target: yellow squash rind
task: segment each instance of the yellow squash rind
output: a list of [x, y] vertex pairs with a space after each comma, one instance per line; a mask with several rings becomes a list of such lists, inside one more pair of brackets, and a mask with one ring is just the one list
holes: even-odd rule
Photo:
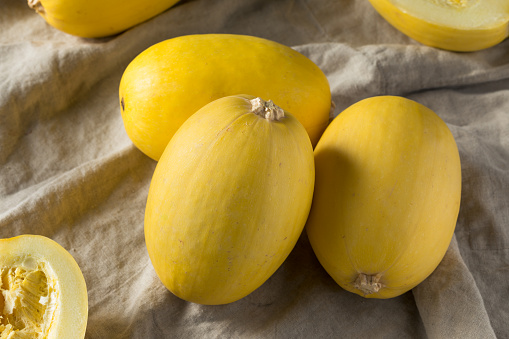
[[389, 298], [397, 296], [410, 290], [432, 273], [444, 256], [453, 235], [459, 210], [461, 193], [461, 171], [459, 153], [453, 136], [447, 126], [433, 111], [418, 103], [401, 97], [382, 96], [362, 100], [343, 111], [330, 124], [315, 149], [316, 182], [313, 202], [306, 228], [313, 249], [323, 267], [340, 286], [349, 291], [370, 298]]
[[331, 104], [331, 95], [328, 80], [319, 67], [306, 57], [291, 48], [269, 40], [250, 36], [225, 34], [205, 34], [178, 37], [161, 42], [147, 49], [134, 59], [126, 69], [121, 80], [119, 92], [120, 107], [126, 131], [131, 140], [140, 150], [153, 159], [158, 160], [172, 136], [186, 119], [206, 104], [221, 97], [246, 93], [269, 100], [292, 114], [303, 124], [314, 146], [328, 123]]
[[142, 1], [130, 0], [28, 0], [28, 4], [32, 8], [46, 20], [46, 22], [57, 29], [69, 34], [86, 38], [97, 38], [109, 36], [122, 32], [155, 16], [166, 10], [178, 2], [178, 0], [146, 0]]
[[267, 118], [254, 113], [258, 106], [253, 96], [232, 96], [219, 99], [205, 106], [187, 120], [173, 137], [158, 163], [150, 185], [145, 215], [145, 237], [149, 255], [156, 272], [165, 286], [177, 296], [185, 300], [202, 304], [226, 304], [240, 299], [252, 292], [266, 281], [282, 263], [293, 248], [303, 229], [310, 208], [314, 183], [314, 166], [312, 146], [305, 130], [295, 118], [286, 112], [267, 110]]

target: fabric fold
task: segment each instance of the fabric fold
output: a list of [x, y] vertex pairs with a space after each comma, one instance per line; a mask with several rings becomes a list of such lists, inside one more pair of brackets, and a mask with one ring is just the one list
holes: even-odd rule
[[[173, 8], [116, 36], [100, 39], [83, 39], [58, 32], [20, 0], [3, 0], [0, 15], [0, 238], [6, 238], [25, 233], [46, 235], [57, 241], [73, 255], [83, 272], [89, 293], [89, 318], [86, 339], [119, 338], [353, 338], [366, 337], [405, 338], [507, 338], [509, 310], [507, 282], [509, 275], [509, 214], [507, 194], [509, 182], [509, 39], [487, 50], [471, 53], [455, 53], [423, 46], [394, 29], [372, 7], [368, 1], [338, 0], [182, 0]], [[366, 299], [342, 290], [321, 267], [304, 234], [280, 269], [256, 291], [236, 303], [215, 307], [190, 304], [174, 296], [161, 284], [150, 262], [144, 240], [144, 210], [155, 162], [136, 149], [126, 134], [120, 112], [118, 89], [123, 72], [133, 58], [155, 43], [182, 35], [208, 33], [250, 34], [288, 45], [316, 62], [328, 78], [335, 107], [334, 116], [361, 99], [378, 95], [398, 95], [408, 97], [434, 110], [450, 127], [459, 149], [462, 166], [462, 201], [455, 236], [445, 257], [434, 273], [412, 292], [387, 300]]]
[[428, 337], [432, 339], [437, 338], [486, 338], [496, 338], [487, 313], [483, 300], [472, 275], [462, 259], [455, 236], [451, 243], [442, 262], [432, 274], [423, 282], [413, 289], [413, 294]]

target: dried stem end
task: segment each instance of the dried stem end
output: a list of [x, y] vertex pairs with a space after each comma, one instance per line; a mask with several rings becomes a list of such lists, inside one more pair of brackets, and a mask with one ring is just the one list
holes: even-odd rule
[[272, 102], [272, 100], [266, 101], [258, 97], [249, 101], [252, 106], [252, 112], [257, 115], [261, 116], [270, 121], [274, 121], [274, 120], [278, 121], [285, 117], [284, 110], [279, 107]]
[[28, 6], [35, 11], [40, 14], [44, 14], [45, 12], [44, 8], [41, 3], [40, 0], [27, 0]]
[[379, 281], [381, 277], [381, 275], [368, 275], [361, 273], [360, 273], [354, 283], [354, 287], [359, 290], [365, 295], [374, 294], [372, 293], [377, 293], [383, 286]]

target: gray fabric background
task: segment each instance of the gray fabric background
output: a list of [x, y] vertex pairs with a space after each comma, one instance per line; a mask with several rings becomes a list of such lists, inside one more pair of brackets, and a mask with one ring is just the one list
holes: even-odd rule
[[[509, 40], [487, 50], [473, 53], [454, 53], [423, 46], [396, 31], [373, 10], [367, 0], [189, 0], [118, 36], [100, 39], [82, 39], [54, 30], [28, 8], [23, 0], [0, 0], [0, 207], [0, 238], [28, 233], [41, 234], [56, 240], [73, 255], [85, 275], [89, 296], [89, 318], [86, 338], [494, 338], [509, 338]], [[143, 230], [144, 206], [155, 163], [135, 148], [125, 133], [118, 105], [118, 85], [124, 69], [135, 56], [156, 42], [184, 34], [217, 32], [248, 34], [267, 38], [291, 46], [313, 60], [328, 76], [337, 113], [362, 98], [385, 94], [406, 96], [431, 108], [448, 124], [458, 144], [462, 163], [463, 186], [461, 208], [455, 236], [444, 261], [430, 277], [411, 292], [390, 300], [368, 300], [340, 289], [319, 265], [304, 234], [281, 268], [255, 292], [240, 301], [225, 306], [202, 306], [181, 301], [165, 289], [155, 274], [145, 249]]]

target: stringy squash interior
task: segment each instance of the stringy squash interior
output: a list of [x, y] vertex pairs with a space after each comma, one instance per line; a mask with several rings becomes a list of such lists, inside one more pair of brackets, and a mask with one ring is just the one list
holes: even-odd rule
[[50, 267], [44, 262], [29, 256], [20, 259], [15, 266], [7, 267], [1, 267], [0, 306], [1, 313], [0, 320], [0, 339], [23, 338], [38, 339], [47, 337], [53, 322], [58, 305], [58, 284]]

